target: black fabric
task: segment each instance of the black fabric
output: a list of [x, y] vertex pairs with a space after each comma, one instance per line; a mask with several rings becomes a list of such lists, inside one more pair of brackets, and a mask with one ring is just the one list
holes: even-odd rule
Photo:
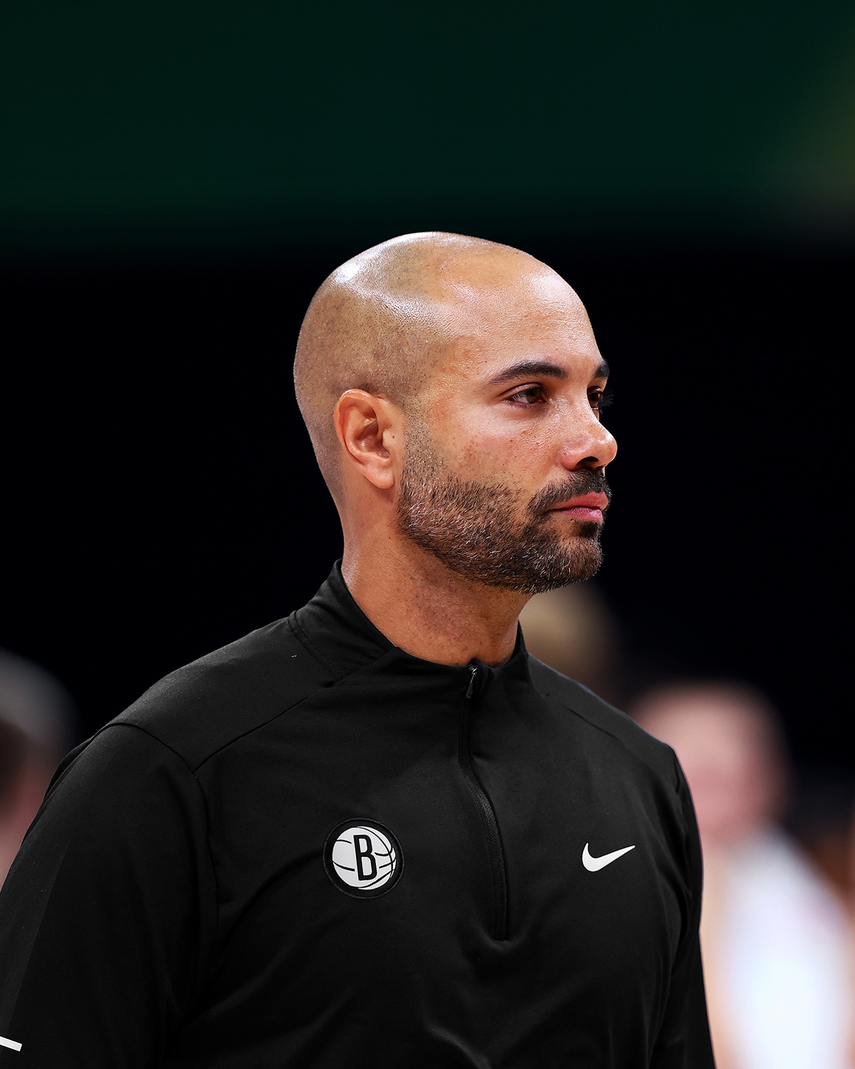
[[[95, 1066], [230, 1069], [341, 1069], [345, 1066], [507, 1069], [703, 1069], [712, 1066], [699, 957], [700, 850], [688, 791], [673, 753], [590, 692], [529, 657], [521, 640], [507, 665], [448, 667], [417, 659], [394, 647], [360, 612], [337, 569], [305, 608], [165, 678], [64, 762], [0, 895], [0, 1036], [22, 1045], [20, 1051], [0, 1044], [0, 1064], [24, 1069]], [[581, 863], [585, 846], [595, 858], [632, 845], [633, 849], [594, 872]], [[344, 877], [366, 881], [353, 889], [336, 878], [341, 853], [353, 847]], [[395, 879], [383, 886], [382, 864], [395, 866]]]

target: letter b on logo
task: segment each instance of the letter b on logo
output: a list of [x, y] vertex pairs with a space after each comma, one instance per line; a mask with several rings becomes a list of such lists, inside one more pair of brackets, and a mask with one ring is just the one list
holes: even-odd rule
[[374, 857], [371, 836], [367, 834], [353, 834], [353, 845], [355, 856], [357, 878], [361, 884], [367, 881], [373, 881], [377, 875], [377, 864]]

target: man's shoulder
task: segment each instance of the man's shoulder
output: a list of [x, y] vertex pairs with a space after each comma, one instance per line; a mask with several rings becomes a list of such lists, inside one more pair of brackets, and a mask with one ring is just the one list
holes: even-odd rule
[[630, 752], [660, 775], [670, 780], [674, 778], [676, 760], [672, 749], [646, 732], [628, 715], [615, 707], [588, 688], [530, 656], [530, 671], [533, 682], [538, 691], [549, 703], [570, 713], [584, 722], [594, 734]]
[[318, 688], [330, 684], [330, 669], [316, 658], [294, 632], [290, 617], [278, 620], [163, 677], [110, 724], [130, 725], [143, 730], [178, 753], [190, 768], [194, 768], [232, 741], [263, 726], [297, 705]]

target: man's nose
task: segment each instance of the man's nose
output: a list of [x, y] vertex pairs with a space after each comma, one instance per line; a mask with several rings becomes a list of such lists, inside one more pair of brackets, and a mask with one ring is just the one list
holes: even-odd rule
[[575, 419], [569, 421], [565, 433], [566, 437], [561, 450], [561, 461], [568, 470], [583, 467], [594, 469], [606, 467], [615, 457], [617, 450], [617, 444], [613, 435], [600, 421], [594, 411], [589, 409], [580, 419], [579, 414], [575, 412]]

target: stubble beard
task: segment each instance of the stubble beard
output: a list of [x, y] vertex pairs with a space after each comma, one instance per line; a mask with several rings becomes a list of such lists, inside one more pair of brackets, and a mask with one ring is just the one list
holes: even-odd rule
[[[397, 504], [398, 529], [417, 546], [429, 552], [451, 570], [473, 582], [526, 594], [537, 594], [591, 578], [601, 566], [600, 523], [560, 519], [549, 515], [549, 510], [573, 497], [593, 492], [611, 494], [601, 471], [585, 469], [567, 473], [567, 479], [538, 493], [525, 507], [523, 520], [519, 518], [523, 494], [503, 484], [463, 480], [447, 470], [430, 447], [414, 442], [404, 465]], [[572, 531], [559, 532], [557, 523], [572, 524]]]

